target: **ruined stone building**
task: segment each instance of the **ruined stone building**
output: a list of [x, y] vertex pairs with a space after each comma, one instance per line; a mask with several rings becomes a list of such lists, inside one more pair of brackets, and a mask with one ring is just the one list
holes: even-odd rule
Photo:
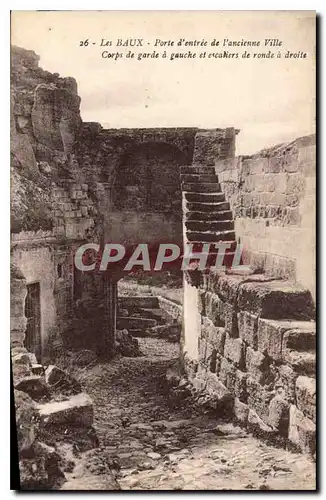
[[121, 243], [130, 247], [139, 243], [226, 242], [243, 244], [243, 261], [251, 267], [245, 274], [217, 271], [184, 273], [182, 366], [196, 388], [207, 391], [242, 423], [258, 427], [267, 434], [282, 434], [302, 450], [314, 452], [315, 413], [315, 325], [314, 320], [315, 282], [315, 136], [309, 136], [248, 156], [235, 157], [235, 143], [238, 130], [233, 128], [205, 130], [193, 128], [121, 129], [104, 129], [99, 123], [84, 123], [80, 116], [80, 101], [75, 80], [47, 72], [39, 67], [39, 59], [35, 52], [12, 47], [11, 155], [12, 213], [11, 262], [11, 348], [25, 346], [35, 354], [40, 362], [51, 358], [58, 347], [93, 349], [107, 359], [114, 354], [118, 274], [102, 273], [83, 273], [75, 268], [73, 262], [75, 250], [84, 242]]

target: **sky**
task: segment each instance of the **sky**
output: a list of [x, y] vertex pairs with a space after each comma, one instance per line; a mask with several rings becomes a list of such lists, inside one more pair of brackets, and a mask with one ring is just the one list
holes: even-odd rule
[[[81, 99], [81, 116], [84, 121], [96, 121], [109, 128], [176, 127], [220, 128], [233, 127], [240, 129], [236, 144], [236, 154], [252, 154], [264, 148], [315, 132], [315, 20], [313, 12], [277, 11], [209, 11], [173, 11], [167, 12], [131, 11], [13, 11], [12, 16], [12, 44], [35, 51], [40, 57], [40, 66], [49, 71], [76, 78]], [[252, 40], [279, 39], [282, 43], [281, 48], [270, 48], [275, 55], [273, 59], [253, 59], [253, 52], [268, 51], [269, 47], [248, 48], [252, 55], [249, 59], [241, 57], [246, 47], [213, 47], [195, 48], [197, 58], [168, 60], [171, 52], [187, 52], [190, 47], [152, 47], [155, 40], [176, 42], [181, 38], [191, 41], [206, 39], [210, 43], [214, 38], [222, 43], [225, 38], [232, 41]], [[167, 51], [167, 59], [128, 59], [124, 57], [130, 49], [137, 54]], [[144, 39], [144, 47], [115, 47], [118, 38]], [[217, 53], [225, 50], [240, 53], [239, 59], [207, 58], [209, 52]], [[121, 52], [125, 55], [116, 61], [101, 56], [104, 49], [111, 53]], [[286, 59], [284, 55], [288, 49], [292, 53], [307, 52], [307, 58]], [[100, 47], [102, 39], [113, 41], [113, 46]], [[275, 58], [278, 50], [282, 52], [282, 59]], [[89, 46], [80, 46], [87, 38]], [[206, 58], [200, 58], [199, 54], [205, 51]]]

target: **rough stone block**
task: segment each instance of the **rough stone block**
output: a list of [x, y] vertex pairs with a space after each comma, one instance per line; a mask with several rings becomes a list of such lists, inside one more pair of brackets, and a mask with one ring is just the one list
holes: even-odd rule
[[299, 148], [298, 155], [298, 162], [299, 166], [303, 166], [307, 163], [314, 162], [316, 161], [316, 145], [309, 145]]
[[313, 322], [291, 322], [291, 328], [286, 331], [283, 336], [282, 349], [287, 349], [299, 351], [314, 351], [316, 348], [316, 324]]
[[215, 326], [224, 326], [225, 321], [224, 316], [224, 309], [225, 303], [214, 293], [207, 292], [205, 299], [206, 303], [205, 304], [205, 313], [209, 319], [213, 322]]
[[290, 410], [289, 431], [288, 440], [294, 444], [304, 452], [314, 454], [316, 450], [316, 428], [314, 423], [309, 419], [295, 406], [291, 404]]
[[216, 327], [208, 318], [204, 317], [202, 319], [202, 334], [206, 339], [218, 353], [223, 355], [224, 350], [225, 338], [226, 336], [225, 329], [221, 327]]
[[259, 384], [263, 385], [270, 382], [270, 377], [269, 362], [267, 357], [259, 351], [256, 351], [249, 347], [247, 347], [246, 352], [246, 370], [250, 375], [252, 377], [256, 379]]
[[289, 195], [295, 194], [299, 195], [304, 191], [305, 185], [305, 180], [304, 176], [300, 173], [293, 173], [287, 175], [287, 179], [286, 194], [291, 194]]
[[244, 341], [250, 346], [255, 349], [257, 349], [258, 339], [257, 340], [258, 321], [258, 317], [245, 311], [240, 311], [237, 316], [238, 320], [238, 329], [240, 338]]
[[89, 396], [83, 393], [72, 396], [67, 400], [58, 402], [56, 401], [43, 404], [38, 406], [40, 420], [44, 425], [61, 424], [65, 424], [80, 425], [90, 427], [93, 422], [93, 408], [92, 401]]
[[285, 219], [285, 223], [289, 225], [294, 225], [299, 226], [301, 221], [301, 217], [299, 207], [288, 207], [286, 208]]
[[285, 350], [282, 355], [284, 362], [290, 365], [298, 374], [303, 375], [307, 375], [312, 377], [316, 377], [316, 354], [312, 352], [301, 352], [292, 350]]
[[213, 346], [204, 338], [200, 338], [199, 341], [198, 358], [201, 365], [207, 367], [210, 365], [210, 361], [213, 354], [214, 350]]
[[292, 404], [295, 402], [295, 383], [298, 375], [293, 369], [293, 368], [287, 365], [281, 365], [277, 367], [277, 375], [276, 380], [274, 385], [275, 389], [280, 396], [287, 401]]
[[276, 431], [271, 427], [264, 422], [254, 410], [250, 408], [249, 410], [248, 417], [248, 428], [256, 433], [260, 436], [264, 437], [272, 435], [276, 433]]
[[217, 293], [220, 298], [224, 301], [233, 304], [235, 304], [237, 300], [237, 297], [240, 284], [246, 279], [240, 276], [229, 276], [222, 272], [218, 271], [211, 270], [209, 280], [209, 287], [211, 291]]
[[29, 136], [27, 134], [17, 133], [13, 133], [11, 136], [11, 149], [12, 153], [15, 157], [21, 166], [22, 170], [26, 173], [38, 176], [39, 172], [33, 149]]
[[222, 357], [221, 360], [219, 378], [220, 380], [226, 388], [230, 390], [231, 393], [234, 393], [234, 389], [236, 380], [236, 374], [237, 368], [231, 363], [226, 359]]
[[304, 376], [299, 376], [296, 381], [296, 387], [295, 391], [296, 397], [296, 402], [298, 409], [304, 413], [304, 415], [316, 423], [316, 380], [312, 378]]
[[206, 389], [208, 393], [216, 399], [217, 409], [220, 409], [222, 413], [227, 413], [231, 412], [233, 407], [234, 397], [231, 393], [218, 378], [215, 374], [210, 373], [207, 378]]
[[264, 318], [277, 319], [289, 319], [308, 320], [312, 318], [314, 314], [314, 307], [312, 298], [309, 291], [297, 285], [287, 282], [275, 280], [267, 282], [249, 282], [240, 284], [237, 302], [239, 309], [245, 310], [258, 315]]
[[234, 338], [238, 338], [239, 336], [237, 317], [237, 310], [234, 306], [234, 305], [227, 302], [225, 303], [224, 304], [224, 313], [225, 329], [226, 333], [228, 333], [230, 337]]
[[12, 356], [12, 360], [13, 364], [19, 364], [30, 365], [30, 361], [29, 354], [28, 352], [22, 352]]
[[32, 399], [25, 393], [21, 391], [15, 390], [14, 395], [16, 415], [16, 425], [17, 433], [18, 447], [19, 453], [29, 449], [32, 445], [34, 443], [37, 429], [36, 424], [36, 420], [35, 418], [37, 415], [36, 405]]
[[15, 389], [27, 393], [33, 400], [38, 401], [44, 399], [49, 399], [50, 395], [50, 391], [43, 378], [44, 377], [32, 375], [24, 377], [18, 381], [15, 385]]
[[61, 151], [70, 152], [74, 143], [76, 134], [81, 122], [79, 112], [80, 97], [77, 94], [67, 89], [54, 87], [46, 84], [40, 84], [35, 88], [34, 98], [34, 102], [31, 116], [34, 134], [38, 141], [49, 148]]
[[235, 418], [240, 422], [243, 424], [247, 424], [248, 419], [249, 409], [248, 405], [242, 402], [237, 398], [234, 399], [234, 404], [233, 409]]
[[269, 415], [269, 406], [270, 402], [274, 395], [274, 391], [270, 390], [264, 386], [260, 385], [258, 381], [249, 375], [247, 379], [248, 404], [250, 408], [254, 409], [261, 419], [268, 423]]
[[53, 391], [60, 392], [67, 394], [76, 394], [81, 392], [81, 387], [80, 383], [66, 372], [58, 367], [54, 365], [49, 365], [45, 371], [45, 379], [46, 383], [50, 386]]
[[10, 334], [10, 343], [12, 347], [19, 346], [23, 347], [22, 346], [24, 345], [26, 326], [26, 320], [24, 321], [25, 325], [23, 328], [23, 323], [21, 323], [21, 328], [17, 329], [11, 329]]
[[270, 320], [263, 319], [259, 318], [258, 323], [258, 347], [259, 351], [267, 354], [275, 360], [280, 360], [282, 356], [282, 340], [283, 334], [285, 330], [280, 321]]
[[269, 424], [278, 431], [281, 436], [286, 437], [288, 436], [289, 420], [289, 403], [282, 398], [278, 394], [270, 401], [269, 412]]
[[242, 402], [246, 403], [247, 401], [248, 396], [247, 391], [247, 382], [248, 374], [243, 372], [239, 370], [236, 371], [234, 390], [234, 393], [237, 398]]
[[218, 377], [219, 376], [221, 365], [222, 356], [220, 354], [216, 354], [215, 372], [215, 373]]
[[242, 340], [239, 338], [234, 339], [228, 335], [226, 335], [224, 351], [224, 357], [231, 361], [235, 366], [241, 370], [245, 367], [245, 346]]
[[[307, 321], [275, 320], [258, 318], [258, 350], [269, 355], [273, 359], [278, 361], [282, 359], [283, 339], [285, 333], [289, 330], [294, 330], [298, 331], [300, 330], [309, 332], [313, 327], [314, 323]], [[309, 345], [310, 340], [305, 344], [303, 339], [310, 335], [307, 332], [301, 339], [303, 345]], [[290, 335], [290, 342], [294, 342], [295, 335]], [[295, 345], [299, 345], [299, 342]]]

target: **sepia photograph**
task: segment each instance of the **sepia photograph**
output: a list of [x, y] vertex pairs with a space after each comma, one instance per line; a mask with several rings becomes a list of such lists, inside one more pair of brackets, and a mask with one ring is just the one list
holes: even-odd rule
[[34, 491], [316, 491], [316, 177], [316, 11], [108, 11], [15, 10], [11, 14], [10, 83], [10, 339], [13, 406], [11, 452], [20, 473], [12, 489]]

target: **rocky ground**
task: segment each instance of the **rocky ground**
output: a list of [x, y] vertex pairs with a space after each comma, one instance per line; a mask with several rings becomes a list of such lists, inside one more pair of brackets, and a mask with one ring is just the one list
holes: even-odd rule
[[75, 467], [66, 474], [67, 481], [61, 488], [67, 490], [101, 490], [112, 487], [112, 480], [109, 476], [109, 470], [114, 472], [117, 488], [126, 490], [315, 490], [315, 464], [309, 457], [267, 445], [230, 423], [219, 421], [211, 415], [203, 414], [203, 409], [196, 405], [180, 403], [166, 392], [165, 373], [178, 357], [178, 344], [159, 339], [143, 338], [140, 342], [140, 349], [143, 355], [135, 358], [119, 358], [107, 364], [98, 364], [79, 373], [79, 378], [85, 391], [93, 399], [95, 415], [94, 425], [99, 441], [99, 447], [80, 454], [79, 458], [74, 457]]

